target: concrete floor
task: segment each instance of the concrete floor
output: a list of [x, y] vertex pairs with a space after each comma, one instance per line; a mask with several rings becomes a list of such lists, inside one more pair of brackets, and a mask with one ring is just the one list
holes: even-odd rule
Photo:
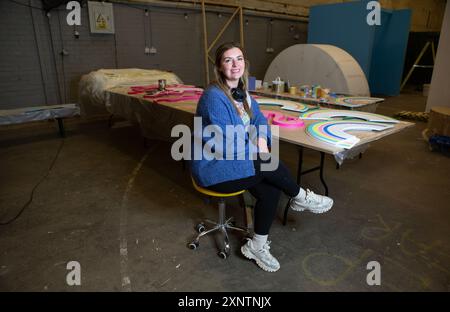
[[[281, 263], [281, 269], [275, 273], [266, 273], [240, 255], [239, 249], [242, 237], [231, 234], [232, 253], [226, 261], [217, 257], [214, 238], [205, 238], [195, 252], [185, 246], [194, 236], [194, 225], [204, 217], [216, 219], [216, 208], [206, 205], [199, 194], [193, 190], [188, 174], [182, 171], [181, 165], [170, 158], [170, 144], [153, 142], [145, 149], [138, 129], [131, 127], [107, 128], [105, 121], [83, 122], [72, 120], [67, 123], [68, 135], [51, 172], [35, 191], [33, 201], [18, 219], [8, 225], [0, 226], [0, 291], [344, 291], [450, 291], [450, 209], [450, 159], [440, 154], [430, 152], [420, 133], [427, 124], [419, 122], [412, 128], [373, 143], [361, 159], [349, 160], [337, 171], [333, 159], [327, 155], [325, 176], [335, 203], [331, 211], [323, 215], [290, 212], [287, 226], [282, 226], [280, 217], [275, 220], [270, 235], [272, 251]], [[61, 143], [57, 137], [53, 123], [46, 123], [0, 130], [0, 222], [13, 218], [27, 201], [33, 188], [46, 173]], [[424, 111], [425, 98], [418, 94], [405, 94], [390, 99], [379, 106], [378, 113], [390, 115], [401, 110]], [[81, 286], [68, 286], [66, 281], [68, 261], [78, 261], [81, 266]], [[381, 265], [381, 286], [369, 286], [366, 281], [368, 261], [378, 261]], [[282, 144], [281, 157], [295, 173], [296, 167], [296, 151], [293, 146]], [[323, 193], [317, 174], [303, 177], [304, 186]], [[243, 213], [233, 200], [228, 211], [242, 223]], [[305, 157], [306, 166], [318, 163], [318, 153], [307, 151]]]

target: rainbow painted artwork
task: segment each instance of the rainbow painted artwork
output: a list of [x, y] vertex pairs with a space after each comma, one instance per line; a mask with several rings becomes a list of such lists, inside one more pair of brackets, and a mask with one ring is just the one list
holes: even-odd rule
[[348, 119], [358, 119], [366, 121], [374, 122], [391, 123], [398, 123], [399, 121], [395, 119], [382, 115], [365, 112], [359, 111], [342, 110], [322, 109], [317, 110], [311, 110], [300, 114], [299, 118], [303, 119], [320, 120], [325, 120]]
[[279, 106], [284, 110], [299, 112], [304, 112], [308, 110], [308, 106], [304, 104], [292, 101], [287, 100], [283, 100], [267, 98], [255, 98], [259, 105], [270, 105]]
[[337, 97], [334, 103], [350, 107], [358, 107], [371, 104], [378, 103], [383, 101], [385, 100], [381, 98], [363, 97]]
[[382, 131], [388, 129], [393, 128], [393, 125], [369, 122], [350, 120], [341, 120], [339, 121], [323, 121], [310, 124], [306, 129], [307, 134], [316, 139], [327, 144], [346, 149], [350, 149], [358, 143], [361, 140], [355, 136], [346, 132], [351, 130], [364, 131]]

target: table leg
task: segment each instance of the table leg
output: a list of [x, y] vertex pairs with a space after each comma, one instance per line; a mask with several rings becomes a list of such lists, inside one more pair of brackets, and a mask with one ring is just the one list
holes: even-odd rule
[[324, 163], [325, 153], [323, 152], [321, 152], [320, 170], [320, 178], [323, 185], [325, 189], [325, 195], [328, 196], [328, 187], [324, 179], [323, 173], [324, 171]]
[[303, 160], [303, 149], [305, 149], [301, 146], [299, 147], [298, 162], [297, 179], [297, 184], [300, 185], [301, 185], [302, 168]]
[[114, 115], [112, 114], [110, 114], [108, 121], [108, 128], [112, 128], [113, 123], [113, 119]]
[[65, 136], [65, 131], [63, 122], [62, 118], [56, 118], [57, 122], [58, 122], [59, 132], [60, 135], [63, 139]]

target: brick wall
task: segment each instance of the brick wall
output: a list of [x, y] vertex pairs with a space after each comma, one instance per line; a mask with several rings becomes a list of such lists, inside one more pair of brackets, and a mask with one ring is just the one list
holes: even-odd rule
[[[24, 6], [8, 1], [0, 1], [0, 109], [4, 109], [75, 102], [77, 98], [79, 80], [82, 75], [101, 68], [153, 68], [173, 71], [186, 83], [202, 86], [204, 82], [204, 71], [202, 25], [201, 12], [192, 10], [134, 5], [114, 4], [115, 35], [90, 34], [87, 5], [82, 7], [81, 26], [75, 26], [80, 35], [77, 40], [74, 35], [75, 27], [67, 25], [66, 18], [68, 11], [62, 6], [51, 11], [49, 18], [41, 9], [41, 0], [15, 0]], [[283, 49], [294, 44], [306, 42], [306, 24], [301, 22], [276, 19], [269, 27], [269, 17], [244, 16], [244, 20], [248, 20], [248, 25], [244, 26], [245, 46], [251, 65], [251, 74], [261, 79], [273, 58]], [[209, 43], [213, 39], [231, 14], [222, 13], [220, 18], [217, 13], [209, 12], [207, 15]], [[236, 17], [219, 41], [239, 41], [239, 25]], [[147, 55], [143, 52], [146, 45], [157, 48], [157, 54]], [[269, 55], [266, 51], [270, 26], [271, 28], [271, 39], [269, 43], [275, 51]], [[149, 16], [144, 15], [144, 8], [149, 8]], [[65, 56], [60, 55], [63, 49], [69, 53]]]

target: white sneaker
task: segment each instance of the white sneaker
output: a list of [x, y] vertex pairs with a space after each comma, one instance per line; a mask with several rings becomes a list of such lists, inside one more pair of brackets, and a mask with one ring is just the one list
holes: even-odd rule
[[308, 189], [307, 188], [306, 195], [304, 198], [299, 197], [299, 196], [292, 198], [290, 205], [291, 209], [295, 211], [301, 211], [308, 210], [314, 213], [322, 213], [326, 212], [332, 208], [333, 204], [333, 199], [326, 196], [318, 195]]
[[258, 266], [264, 270], [268, 272], [274, 272], [280, 269], [280, 265], [277, 259], [270, 254], [269, 250], [270, 248], [269, 244], [271, 243], [268, 241], [266, 242], [261, 250], [257, 250], [253, 249], [252, 244], [250, 239], [248, 239], [247, 243], [241, 247], [241, 252], [246, 258], [255, 260]]

